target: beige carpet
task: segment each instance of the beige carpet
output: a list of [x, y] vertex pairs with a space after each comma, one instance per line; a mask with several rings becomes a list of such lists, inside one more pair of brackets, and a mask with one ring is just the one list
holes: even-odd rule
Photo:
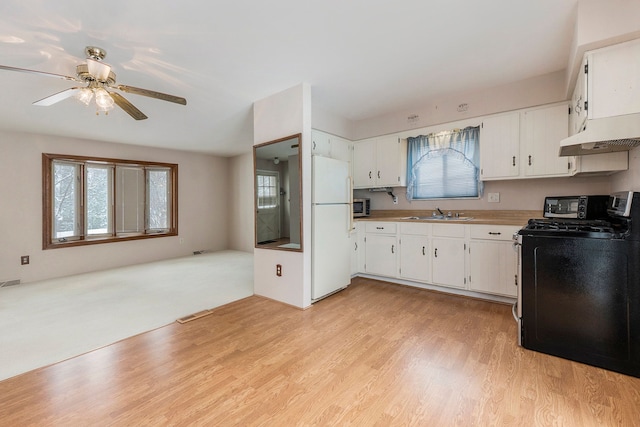
[[236, 251], [222, 251], [181, 258], [7, 287], [0, 289], [0, 380], [85, 353], [131, 336], [163, 326], [189, 314], [216, 307], [253, 295], [253, 254]]

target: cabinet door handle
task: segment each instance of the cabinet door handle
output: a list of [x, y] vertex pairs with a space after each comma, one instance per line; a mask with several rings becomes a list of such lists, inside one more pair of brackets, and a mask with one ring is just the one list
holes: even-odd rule
[[358, 245], [357, 242], [353, 243], [355, 244], [355, 251], [359, 250], [358, 249]]
[[516, 166], [516, 156], [513, 156], [512, 159], [512, 166]]
[[487, 234], [492, 235], [501, 235], [501, 232], [490, 232]]
[[434, 255], [436, 259], [437, 257], [437, 248], [434, 249]]
[[384, 230], [384, 227], [377, 226], [376, 229], [380, 230]]
[[313, 141], [313, 149], [315, 152], [316, 148], [316, 143], [317, 142]]
[[422, 254], [424, 257], [425, 253], [425, 246], [423, 246], [422, 249]]
[[377, 171], [377, 178], [380, 179], [380, 171]]
[[531, 166], [532, 164], [532, 157], [530, 154], [528, 157], [528, 165]]
[[372, 177], [372, 173], [373, 172], [369, 171], [369, 179], [373, 178]]
[[395, 253], [394, 250], [395, 245], [392, 245], [391, 248], [391, 252], [392, 254]]

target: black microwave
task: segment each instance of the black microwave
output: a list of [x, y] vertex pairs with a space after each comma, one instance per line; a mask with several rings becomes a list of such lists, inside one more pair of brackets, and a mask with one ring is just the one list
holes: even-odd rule
[[353, 199], [353, 217], [364, 217], [370, 215], [370, 199], [366, 198], [364, 199]]
[[592, 220], [601, 219], [607, 217], [607, 210], [609, 202], [609, 195], [583, 195], [581, 196], [569, 196], [545, 197], [544, 214], [544, 218], [563, 218]]

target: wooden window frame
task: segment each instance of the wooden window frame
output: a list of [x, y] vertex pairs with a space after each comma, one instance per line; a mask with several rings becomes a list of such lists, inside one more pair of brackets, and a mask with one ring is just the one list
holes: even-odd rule
[[[42, 153], [42, 175], [43, 189], [42, 193], [43, 201], [43, 250], [116, 242], [173, 236], [178, 236], [178, 165], [170, 163], [142, 161], [121, 159]], [[112, 236], [88, 236], [83, 232], [78, 240], [61, 241], [53, 238], [53, 222], [52, 213], [53, 201], [52, 164], [56, 161], [89, 162], [117, 165], [132, 165], [144, 167], [160, 167], [170, 169], [170, 190], [171, 194], [169, 210], [171, 216], [169, 226], [166, 232], [154, 231], [148, 234], [146, 231], [136, 234], [117, 235], [115, 223]], [[113, 195], [115, 201], [115, 194], [118, 190], [114, 186]], [[85, 191], [83, 187], [81, 198], [85, 197]], [[145, 193], [145, 206], [147, 196]], [[115, 214], [112, 220], [115, 221]]]

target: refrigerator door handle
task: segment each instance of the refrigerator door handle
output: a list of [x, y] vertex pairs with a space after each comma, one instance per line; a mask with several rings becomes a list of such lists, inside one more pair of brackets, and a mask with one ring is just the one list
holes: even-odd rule
[[[347, 231], [347, 237], [351, 238], [350, 237], [351, 232], [353, 229], [353, 220], [352, 211], [349, 211], [347, 217], [347, 228], [346, 233]], [[348, 204], [346, 205], [348, 209], [352, 206]]]
[[353, 198], [352, 183], [351, 176], [347, 176], [346, 181], [347, 179], [347, 186], [350, 204], [349, 202], [348, 206], [349, 210], [348, 215], [348, 227], [347, 231], [349, 235], [354, 228], [353, 219]]

